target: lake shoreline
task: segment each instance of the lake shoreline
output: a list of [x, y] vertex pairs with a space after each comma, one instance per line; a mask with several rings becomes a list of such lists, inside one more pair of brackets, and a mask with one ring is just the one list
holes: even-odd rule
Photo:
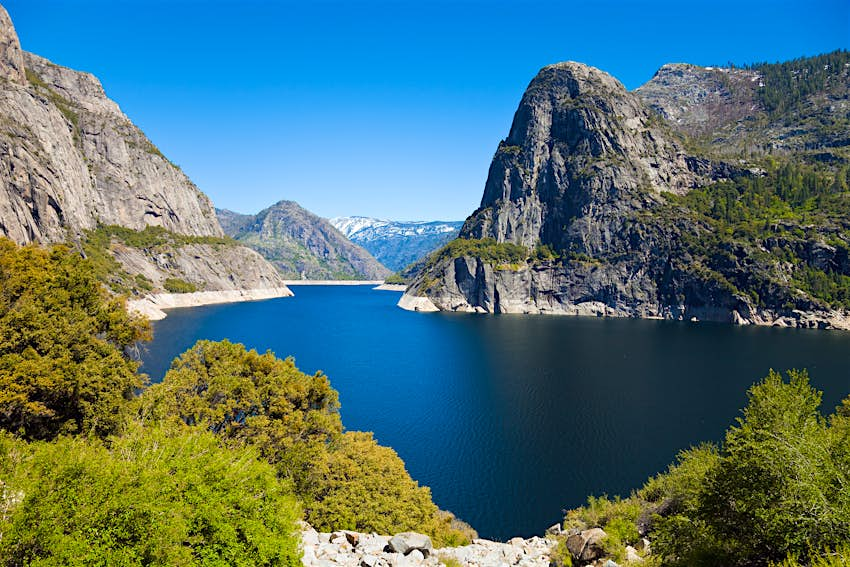
[[288, 287], [284, 287], [238, 290], [203, 291], [186, 293], [165, 293], [151, 294], [139, 299], [127, 300], [127, 308], [129, 312], [145, 316], [152, 321], [158, 321], [166, 318], [167, 314], [165, 310], [219, 304], [261, 300], [294, 296], [294, 294]]

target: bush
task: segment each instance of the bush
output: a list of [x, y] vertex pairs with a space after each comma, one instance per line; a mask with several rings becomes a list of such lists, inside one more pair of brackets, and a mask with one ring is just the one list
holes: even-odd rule
[[144, 378], [135, 372], [139, 364], [126, 354], [136, 342], [150, 336], [147, 321], [127, 314], [121, 299], [110, 297], [96, 278], [88, 262], [61, 246], [47, 249], [36, 246], [19, 247], [4, 238], [0, 243], [0, 389], [0, 428], [29, 439], [50, 439], [60, 434], [87, 433], [104, 436], [114, 431], [121, 422], [129, 400], [144, 383]]
[[281, 360], [269, 352], [261, 354], [229, 342], [201, 341], [173, 362], [162, 383], [149, 387], [140, 400], [141, 416], [149, 419], [208, 429], [223, 438], [228, 445], [250, 445], [257, 448], [262, 456], [277, 467], [280, 476], [292, 481], [297, 495], [304, 503], [307, 520], [318, 529], [331, 530], [345, 529], [391, 533], [410, 530], [428, 533], [438, 542], [465, 542], [468, 538], [450, 516], [441, 515], [431, 500], [429, 489], [420, 486], [410, 477], [398, 455], [391, 449], [378, 445], [369, 433], [350, 432], [343, 434], [338, 412], [338, 397], [325, 376], [319, 373], [311, 376], [300, 372], [292, 359]]
[[168, 278], [163, 281], [163, 286], [165, 290], [171, 293], [190, 293], [198, 291], [197, 285], [178, 278]]
[[453, 259], [467, 256], [478, 258], [485, 262], [495, 265], [513, 265], [525, 262], [529, 257], [529, 250], [523, 246], [507, 242], [499, 243], [494, 238], [474, 239], [459, 238], [450, 242], [432, 255], [429, 259], [428, 264], [433, 265], [444, 259]]
[[405, 285], [407, 283], [404, 278], [400, 274], [396, 273], [387, 277], [384, 281], [385, 284], [401, 285]]
[[850, 494], [845, 488], [850, 480], [850, 422], [841, 409], [827, 420], [819, 412], [821, 394], [810, 386], [806, 372], [789, 371], [787, 382], [772, 370], [766, 379], [749, 389], [750, 402], [738, 424], [728, 430], [724, 444], [714, 463], [697, 469], [705, 473], [698, 487], [685, 482], [687, 505], [658, 523], [656, 549], [666, 557], [682, 565], [763, 565], [793, 556], [805, 562], [812, 560], [820, 551], [846, 545], [850, 526]]
[[303, 496], [307, 522], [321, 530], [347, 529], [364, 532], [372, 532], [392, 534], [405, 531], [419, 531], [430, 535], [437, 546], [467, 544], [472, 537], [477, 537], [471, 529], [465, 530], [453, 523], [454, 517], [449, 514], [441, 513], [431, 500], [430, 489], [421, 486], [409, 476], [402, 461], [394, 450], [377, 444], [370, 433], [347, 432], [335, 442], [328, 452], [320, 474], [315, 478]]
[[109, 449], [99, 442], [80, 438], [64, 438], [51, 443], [37, 443], [27, 446], [8, 437], [0, 438], [0, 473], [6, 484], [4, 494], [16, 494], [0, 521], [0, 564], [9, 565], [179, 565], [205, 566], [232, 565], [300, 565], [295, 524], [299, 510], [288, 488], [278, 481], [270, 465], [257, 461], [253, 451], [221, 448], [212, 434], [199, 431], [176, 433], [171, 430], [134, 428], [127, 436], [113, 439]]
[[338, 412], [338, 395], [322, 373], [307, 375], [297, 369], [293, 359], [280, 360], [270, 352], [262, 354], [225, 340], [220, 342], [201, 341], [174, 360], [162, 383], [151, 386], [141, 397], [142, 413], [163, 420], [176, 420], [187, 426], [199, 426], [212, 431], [232, 443], [255, 445], [266, 460], [278, 467], [282, 475], [294, 481], [300, 494], [312, 481], [312, 468], [325, 452], [327, 443], [341, 434], [342, 428]]

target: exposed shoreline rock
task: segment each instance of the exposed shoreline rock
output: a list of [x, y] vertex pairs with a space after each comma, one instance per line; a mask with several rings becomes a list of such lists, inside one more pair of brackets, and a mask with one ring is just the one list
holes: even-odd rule
[[383, 283], [373, 288], [374, 290], [404, 292], [407, 288], [407, 284], [389, 284]]
[[126, 303], [128, 310], [145, 316], [151, 320], [161, 320], [167, 316], [166, 310], [215, 304], [262, 300], [283, 297], [290, 297], [294, 295], [290, 288], [285, 287], [241, 290], [206, 291], [186, 293], [170, 293], [152, 294], [140, 299], [130, 300]]
[[[796, 328], [850, 330], [850, 313], [825, 310], [810, 311], [792, 310], [786, 312], [754, 308], [745, 301], [725, 306], [705, 306], [681, 305], [672, 307], [653, 301], [656, 291], [652, 282], [629, 282], [631, 293], [617, 294], [616, 298], [608, 303], [593, 299], [591, 293], [574, 291], [578, 285], [608, 287], [627, 285], [600, 269], [591, 269], [580, 278], [558, 266], [537, 266], [514, 269], [495, 269], [489, 264], [473, 257], [457, 258], [443, 268], [443, 277], [439, 288], [430, 290], [427, 296], [421, 295], [411, 286], [400, 299], [397, 306], [407, 310], [424, 312], [443, 311], [474, 313], [539, 314], [721, 322], [734, 324]], [[590, 297], [583, 301], [575, 297]], [[593, 282], [594, 277], [605, 281]]]
[[443, 564], [440, 560], [453, 560], [465, 567], [492, 567], [499, 566], [548, 567], [550, 563], [550, 552], [557, 544], [556, 539], [536, 537], [527, 539], [513, 538], [507, 544], [476, 538], [471, 545], [434, 549], [428, 536], [408, 532], [394, 536], [342, 531], [330, 533], [319, 533], [307, 524], [302, 522], [302, 562], [305, 567], [415, 567], [422, 566], [435, 567]]

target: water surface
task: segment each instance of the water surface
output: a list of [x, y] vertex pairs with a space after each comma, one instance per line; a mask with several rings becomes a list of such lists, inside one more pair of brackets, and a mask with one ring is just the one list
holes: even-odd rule
[[367, 286], [297, 286], [293, 298], [173, 310], [165, 320], [156, 323], [143, 370], [159, 382], [172, 359], [200, 339], [228, 339], [283, 356], [293, 355], [303, 372], [325, 371], [340, 394], [342, 419], [348, 429], [374, 431], [378, 440], [399, 452], [415, 480], [432, 488], [435, 503], [471, 523], [483, 537], [500, 539], [538, 534], [560, 519], [562, 509], [580, 506], [589, 494], [626, 494], [670, 463], [678, 451], [701, 441], [718, 441], [746, 403], [746, 389], [770, 369], [809, 368], [813, 383], [824, 392], [824, 407], [831, 411], [850, 390], [850, 333], [727, 326], [718, 324], [541, 316], [410, 313], [395, 307], [399, 293], [372, 290]]

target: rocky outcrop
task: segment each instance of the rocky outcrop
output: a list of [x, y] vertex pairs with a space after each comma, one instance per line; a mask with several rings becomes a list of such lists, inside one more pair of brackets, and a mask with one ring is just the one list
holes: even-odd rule
[[330, 533], [318, 533], [306, 523], [302, 525], [303, 566], [310, 567], [346, 566], [351, 567], [410, 567], [443, 565], [445, 561], [453, 560], [465, 567], [490, 567], [497, 566], [548, 567], [550, 563], [550, 551], [557, 544], [554, 539], [534, 537], [529, 539], [515, 538], [504, 544], [478, 538], [466, 546], [434, 549], [428, 536], [409, 532], [392, 536], [342, 531]]
[[850, 145], [848, 114], [850, 110], [850, 57], [845, 53], [834, 53], [782, 63], [762, 64], [746, 68], [724, 67], [704, 67], [686, 64], [670, 64], [662, 66], [650, 81], [637, 89], [635, 93], [667, 120], [674, 129], [693, 138], [696, 143], [712, 153], [731, 155], [757, 155], [763, 153], [813, 152], [823, 159], [834, 159], [834, 149]]
[[743, 119], [752, 116], [761, 109], [754, 94], [761, 84], [761, 76], [755, 71], [714, 67], [704, 67], [687, 64], [666, 64], [659, 69], [650, 81], [638, 88], [635, 93], [676, 128], [693, 136], [711, 136]]
[[285, 282], [279, 273], [257, 253], [242, 246], [205, 244], [199, 243], [150, 249], [139, 249], [115, 242], [110, 250], [113, 256], [127, 273], [146, 278], [154, 289], [164, 289], [166, 279], [174, 278], [190, 283], [198, 289], [207, 291], [240, 290], [285, 288]]
[[[731, 164], [686, 153], [674, 128], [643, 101], [653, 89], [637, 94], [628, 92], [614, 79], [601, 71], [572, 62], [545, 67], [529, 85], [516, 113], [508, 138], [500, 143], [491, 165], [480, 207], [466, 221], [458, 241], [423, 263], [398, 306], [418, 311], [443, 310], [490, 313], [535, 313], [703, 320], [748, 324], [847, 329], [848, 314], [800, 291], [792, 284], [800, 272], [792, 263], [764, 254], [766, 249], [793, 249], [796, 256], [815, 268], [817, 262], [847, 273], [843, 261], [825, 244], [848, 227], [837, 217], [820, 233], [801, 225], [775, 234], [807, 234], [785, 243], [717, 237], [715, 221], [693, 213], [680, 197], [696, 188], [733, 177], [761, 176], [765, 172], [737, 161]], [[726, 97], [719, 84], [687, 95], [703, 102], [703, 109]], [[665, 114], [695, 128], [703, 128], [696, 112], [675, 115], [675, 100]], [[686, 66], [670, 66], [661, 74], [673, 90], [679, 72], [697, 73]]]
[[614, 243], [612, 229], [628, 213], [651, 204], [662, 190], [682, 194], [706, 180], [704, 173], [654, 118], [653, 113], [634, 95], [608, 74], [588, 66], [570, 62], [545, 67], [530, 84], [519, 105], [508, 138], [501, 143], [491, 164], [480, 207], [465, 224], [461, 232], [463, 238], [492, 238], [531, 247], [541, 242], [563, 249], [591, 254], [610, 248]]
[[151, 225], [160, 226], [177, 233], [204, 236], [222, 236], [211, 202], [177, 167], [170, 163], [105, 94], [99, 82], [94, 76], [58, 66], [40, 57], [26, 53], [24, 59], [29, 80], [23, 84], [7, 83], [0, 87], [0, 232], [19, 242], [58, 242], [99, 224], [113, 224], [139, 230]]
[[[99, 81], [93, 75], [58, 66], [38, 56], [21, 51], [19, 41], [6, 11], [0, 7], [0, 79], [0, 135], [0, 234], [20, 243], [51, 243], [85, 240], [85, 232], [101, 225], [118, 225], [139, 231], [149, 226], [160, 226], [176, 234], [203, 237], [224, 236], [210, 201], [124, 114], [116, 103], [107, 97]], [[264, 260], [242, 246], [200, 249], [184, 248], [167, 261], [189, 280], [198, 281], [203, 289], [246, 289], [283, 286], [282, 281]], [[144, 259], [119, 252], [118, 259], [128, 270], [135, 266], [154, 282], [168, 276], [155, 258]]]
[[5, 9], [0, 5], [0, 78], [19, 84], [25, 84], [26, 82], [22, 52], [19, 40], [10, 17]]
[[381, 280], [391, 273], [363, 248], [351, 242], [326, 220], [315, 215], [292, 201], [281, 201], [255, 215], [244, 215], [225, 210], [216, 211], [228, 235], [257, 251], [276, 266], [283, 275], [290, 279], [352, 279]]
[[[518, 108], [508, 138], [501, 142], [491, 165], [480, 208], [466, 222], [461, 232], [462, 239], [492, 239], [497, 243], [513, 243], [531, 250], [542, 244], [567, 256], [567, 263], [547, 262], [502, 266], [473, 257], [446, 258], [426, 266], [410, 287], [406, 296], [424, 296], [438, 309], [489, 312], [557, 313], [657, 317], [668, 307], [661, 304], [658, 287], [648, 261], [659, 251], [653, 249], [657, 236], [630, 223], [637, 212], [660, 205], [663, 191], [681, 195], [723, 169], [705, 160], [692, 159], [639, 99], [608, 74], [577, 63], [564, 63], [544, 68], [530, 84]], [[427, 309], [427, 304], [407, 298], [401, 304]]]
[[573, 558], [581, 564], [585, 564], [605, 556], [604, 541], [608, 536], [605, 531], [600, 528], [593, 528], [569, 535], [566, 539], [566, 546]]

